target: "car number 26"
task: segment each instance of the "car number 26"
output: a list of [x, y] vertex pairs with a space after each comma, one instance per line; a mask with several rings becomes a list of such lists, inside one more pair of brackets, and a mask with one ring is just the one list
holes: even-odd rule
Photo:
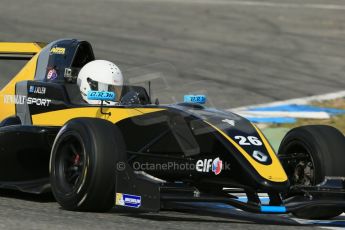
[[262, 143], [257, 137], [253, 136], [247, 136], [249, 137], [241, 136], [235, 136], [234, 138], [237, 140], [239, 140], [239, 144], [242, 145], [249, 145], [262, 146]]

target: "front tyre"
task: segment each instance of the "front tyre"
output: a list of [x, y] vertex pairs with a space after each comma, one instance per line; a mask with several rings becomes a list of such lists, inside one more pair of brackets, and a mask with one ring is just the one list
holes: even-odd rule
[[113, 207], [114, 203], [115, 173], [115, 164], [125, 152], [125, 145], [120, 131], [115, 125], [108, 121], [99, 119], [85, 118], [78, 118], [70, 121], [61, 129], [56, 138], [52, 150], [50, 164], [50, 176], [52, 191], [57, 201], [64, 209], [74, 211], [81, 211], [104, 212], [109, 210]]
[[[319, 125], [312, 125], [295, 128], [288, 132], [281, 144], [278, 152], [280, 156], [292, 156], [294, 157], [287, 161], [282, 161], [283, 166], [288, 176], [291, 185], [295, 185], [314, 186], [322, 182], [326, 176], [334, 176], [345, 177], [345, 169], [344, 165], [345, 159], [345, 139], [343, 134], [339, 131], [331, 126]], [[322, 207], [315, 207], [311, 208], [306, 208], [293, 213], [297, 217], [307, 219], [329, 219], [340, 215], [343, 211], [342, 209]]]

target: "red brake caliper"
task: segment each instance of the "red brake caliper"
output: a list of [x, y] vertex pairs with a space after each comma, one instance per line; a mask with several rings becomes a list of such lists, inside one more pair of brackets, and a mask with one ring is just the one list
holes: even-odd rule
[[81, 155], [77, 154], [74, 159], [74, 165], [78, 165], [80, 161], [80, 156]]

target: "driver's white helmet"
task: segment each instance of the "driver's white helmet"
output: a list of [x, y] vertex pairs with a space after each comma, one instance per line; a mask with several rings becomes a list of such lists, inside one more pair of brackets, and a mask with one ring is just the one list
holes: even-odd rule
[[[87, 95], [90, 90], [101, 91], [110, 91], [115, 93], [116, 97], [115, 101], [119, 101], [121, 96], [123, 83], [123, 77], [120, 69], [113, 63], [109, 61], [103, 60], [95, 60], [86, 64], [80, 71], [78, 75], [77, 83], [80, 89], [82, 97], [87, 103], [92, 104], [100, 104], [102, 101], [91, 101], [87, 99]], [[116, 102], [107, 102], [108, 105], [112, 105], [116, 104]]]

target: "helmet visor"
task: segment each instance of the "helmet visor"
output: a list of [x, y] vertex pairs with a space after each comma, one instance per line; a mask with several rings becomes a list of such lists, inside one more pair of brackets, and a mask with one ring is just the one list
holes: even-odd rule
[[120, 101], [122, 93], [122, 86], [114, 85], [108, 85], [108, 91], [110, 92], [114, 92], [116, 97], [115, 100], [116, 101]]

